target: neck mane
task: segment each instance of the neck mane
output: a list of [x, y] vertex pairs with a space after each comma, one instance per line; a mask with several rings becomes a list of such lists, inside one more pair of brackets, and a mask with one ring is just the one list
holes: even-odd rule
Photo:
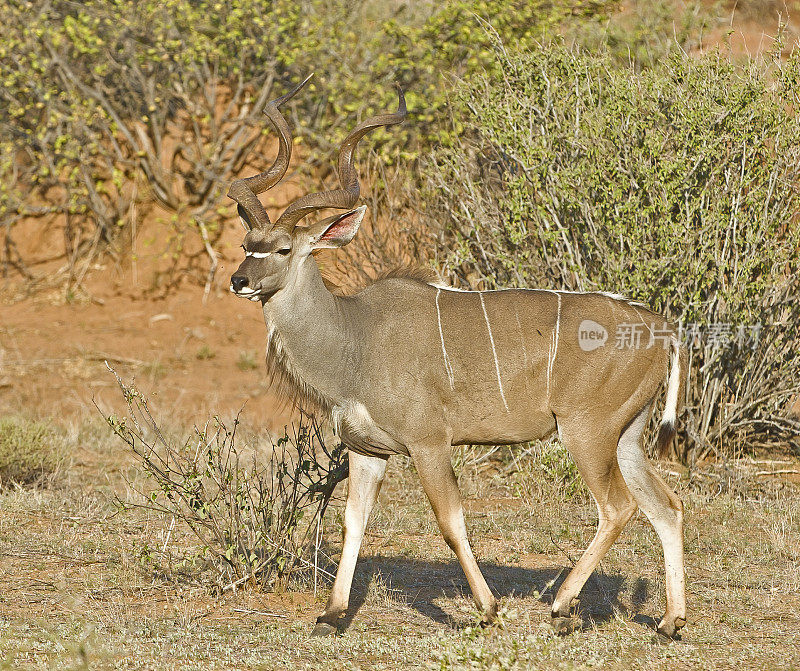
[[336, 402], [301, 375], [294, 363], [291, 355], [284, 344], [281, 334], [273, 325], [268, 323], [268, 335], [266, 361], [270, 384], [275, 391], [280, 401], [308, 412], [326, 414], [330, 412]]
[[271, 384], [281, 401], [309, 412], [329, 413], [340, 400], [341, 391], [348, 376], [342, 365], [341, 357], [331, 357], [328, 352], [343, 353], [352, 349], [352, 338], [348, 338], [347, 327], [342, 303], [351, 299], [334, 296], [325, 286], [315, 260], [310, 256], [302, 261], [295, 282], [272, 297], [264, 306], [264, 314], [268, 332], [266, 361]]

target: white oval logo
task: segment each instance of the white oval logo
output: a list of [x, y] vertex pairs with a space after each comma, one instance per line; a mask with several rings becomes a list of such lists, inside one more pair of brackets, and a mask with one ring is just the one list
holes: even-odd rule
[[580, 348], [584, 351], [589, 352], [603, 346], [606, 342], [608, 338], [608, 332], [603, 326], [592, 320], [585, 319], [581, 322], [578, 329], [578, 339]]

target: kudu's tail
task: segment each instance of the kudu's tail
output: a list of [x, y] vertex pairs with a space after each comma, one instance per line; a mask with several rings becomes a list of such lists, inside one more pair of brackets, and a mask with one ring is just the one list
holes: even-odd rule
[[657, 453], [659, 459], [665, 459], [668, 455], [671, 444], [676, 434], [676, 422], [682, 399], [681, 391], [685, 388], [685, 382], [688, 369], [688, 363], [685, 350], [676, 335], [671, 338], [671, 353], [670, 370], [667, 385], [667, 391], [664, 411], [657, 441]]

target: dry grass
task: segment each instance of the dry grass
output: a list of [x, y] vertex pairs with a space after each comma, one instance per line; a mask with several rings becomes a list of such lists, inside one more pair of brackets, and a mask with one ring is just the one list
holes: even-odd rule
[[65, 456], [61, 437], [48, 425], [21, 417], [13, 416], [0, 416], [0, 489], [24, 485], [44, 484], [56, 476], [63, 464]]
[[[800, 664], [800, 494], [791, 474], [771, 476], [766, 472], [798, 469], [797, 462], [757, 463], [750, 461], [690, 472], [661, 468], [686, 501], [689, 620], [683, 641], [668, 645], [656, 644], [652, 627], [664, 604], [662, 556], [654, 532], [639, 514], [584, 589], [579, 610], [584, 628], [567, 638], [554, 638], [548, 627], [548, 603], [570, 563], [577, 558], [594, 533], [595, 509], [581, 488], [567, 493], [553, 468], [561, 463], [546, 451], [521, 456], [504, 451], [482, 461], [469, 454], [459, 465], [473, 545], [491, 586], [502, 597], [502, 627], [481, 631], [463, 574], [440, 537], [412, 467], [396, 458], [368, 532], [356, 576], [349, 627], [343, 636], [330, 640], [308, 640], [311, 627], [327, 596], [325, 589], [275, 593], [248, 591], [216, 597], [209, 588], [159, 576], [142, 557], [142, 549], [161, 546], [167, 530], [163, 521], [143, 513], [117, 513], [114, 495], [126, 496], [124, 475], [137, 477], [128, 456], [97, 421], [69, 430], [72, 462], [54, 488], [5, 491], [0, 499], [0, 668], [319, 669], [475, 668], [482, 669], [549, 668], [696, 669], [797, 668]], [[340, 549], [341, 500], [326, 518], [325, 536], [334, 557]]]

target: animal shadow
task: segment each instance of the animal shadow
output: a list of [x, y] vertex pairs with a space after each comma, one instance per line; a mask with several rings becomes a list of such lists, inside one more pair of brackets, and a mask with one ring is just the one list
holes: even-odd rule
[[[438, 562], [398, 557], [373, 556], [359, 558], [348, 610], [338, 629], [343, 632], [349, 627], [366, 600], [370, 583], [377, 577], [390, 586], [392, 593], [402, 602], [433, 621], [453, 629], [463, 628], [469, 624], [461, 618], [455, 619], [434, 602], [441, 598], [449, 599], [465, 596], [471, 599], [471, 592], [460, 565], [456, 561]], [[495, 596], [499, 598], [536, 596], [539, 602], [550, 605], [569, 571], [569, 567], [525, 568], [482, 562], [481, 569]], [[586, 630], [613, 618], [615, 612], [629, 613], [630, 608], [619, 600], [625, 590], [626, 580], [622, 575], [595, 572], [589, 579], [581, 592], [577, 611], [578, 629]], [[638, 578], [629, 597], [635, 615], [649, 597], [648, 580]], [[636, 614], [634, 621], [655, 629], [655, 620]]]

